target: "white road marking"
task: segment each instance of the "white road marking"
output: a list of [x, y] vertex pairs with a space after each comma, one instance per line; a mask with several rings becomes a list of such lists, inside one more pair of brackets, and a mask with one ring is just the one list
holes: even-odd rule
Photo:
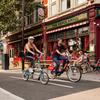
[[65, 85], [53, 83], [51, 82], [48, 83], [48, 84], [57, 86], [61, 87], [70, 88], [74, 88], [71, 86]]
[[0, 89], [0, 100], [26, 100], [13, 94], [1, 88]]
[[66, 80], [58, 79], [49, 79], [50, 81], [54, 81], [66, 83], [66, 82], [69, 83], [73, 83], [71, 82]]
[[[58, 84], [56, 83], [48, 82], [48, 84], [61, 87], [70, 88], [72, 89], [74, 87], [67, 85]], [[23, 78], [19, 77], [10, 76], [10, 78], [18, 79], [23, 80]], [[41, 82], [37, 80], [33, 80], [31, 81], [38, 82], [40, 83]], [[57, 79], [56, 78], [56, 80], [57, 80]], [[67, 82], [66, 81], [66, 83], [67, 83]]]

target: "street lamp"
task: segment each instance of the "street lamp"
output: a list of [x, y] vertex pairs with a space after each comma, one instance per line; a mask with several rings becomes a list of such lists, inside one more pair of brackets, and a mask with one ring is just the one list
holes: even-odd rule
[[[22, 50], [23, 52], [21, 52], [24, 53], [24, 18], [25, 8], [25, 0], [22, 0]], [[22, 55], [22, 70], [24, 70], [24, 59], [23, 53]]]

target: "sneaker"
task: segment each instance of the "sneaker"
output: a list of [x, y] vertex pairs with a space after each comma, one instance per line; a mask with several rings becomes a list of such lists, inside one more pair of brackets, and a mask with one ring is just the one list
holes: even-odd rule
[[33, 73], [33, 68], [29, 68], [29, 72], [32, 73]]

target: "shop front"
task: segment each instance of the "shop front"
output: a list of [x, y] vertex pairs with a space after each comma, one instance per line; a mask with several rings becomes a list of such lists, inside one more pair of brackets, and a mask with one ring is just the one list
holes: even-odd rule
[[48, 43], [48, 50], [50, 50], [50, 53], [53, 49], [53, 46], [54, 44], [57, 40], [57, 38], [61, 38], [63, 39], [66, 46], [69, 50], [73, 50], [77, 49], [76, 47], [75, 49], [75, 45], [79, 45], [78, 46], [78, 49], [81, 49], [85, 51], [89, 51], [90, 49], [89, 40], [90, 36], [89, 38], [90, 33], [89, 28], [89, 19], [88, 10], [86, 10], [86, 11], [78, 13], [78, 15], [76, 12], [73, 16], [73, 14], [66, 16], [64, 16], [64, 17], [60, 19], [56, 19], [55, 21], [51, 22], [48, 23], [47, 26]]
[[49, 21], [47, 25], [47, 29], [48, 39], [49, 48], [51, 51], [54, 43], [57, 39], [58, 38], [62, 38], [64, 41], [66, 45], [67, 47], [68, 45], [69, 50], [73, 50], [74, 48], [74, 44], [78, 44], [79, 49], [83, 49], [82, 50], [90, 52], [91, 55], [93, 59], [97, 59], [96, 60], [100, 58], [100, 37], [99, 39], [100, 35], [100, 5], [95, 5], [97, 4], [84, 8], [86, 9], [81, 9], [81, 10], [62, 17], [54, 20], [50, 22]]
[[[70, 51], [75, 49], [74, 45], [77, 44], [79, 49], [81, 49], [85, 51], [88, 51], [92, 53], [92, 55], [96, 55], [96, 58], [99, 58], [100, 56], [100, 41], [99, 37], [100, 33], [100, 5], [95, 5], [97, 4], [88, 6], [85, 8], [78, 11], [76, 11], [67, 15], [62, 16], [58, 18], [52, 19], [54, 20], [49, 20], [45, 21], [46, 32], [47, 36], [48, 48], [48, 54], [50, 55], [51, 51], [52, 53], [54, 43], [57, 41], [57, 38], [61, 38], [65, 41], [64, 42]], [[40, 50], [43, 50], [43, 31], [40, 23], [39, 25], [38, 25], [31, 27], [30, 28], [25, 30], [25, 35], [24, 33], [25, 39], [25, 44], [27, 41], [28, 36], [32, 35], [36, 38], [35, 41], [36, 44]], [[19, 49], [16, 51], [19, 52], [21, 47], [21, 32], [18, 33], [9, 37], [10, 38], [9, 45], [13, 45], [11, 47]]]

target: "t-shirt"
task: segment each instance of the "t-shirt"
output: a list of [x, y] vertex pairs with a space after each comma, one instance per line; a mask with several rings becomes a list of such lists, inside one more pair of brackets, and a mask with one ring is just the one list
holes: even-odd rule
[[58, 51], [62, 53], [66, 50], [65, 49], [64, 45], [60, 44], [62, 45], [55, 45], [53, 49], [54, 49], [53, 56], [59, 56], [59, 55], [56, 51], [56, 50], [60, 50]]

